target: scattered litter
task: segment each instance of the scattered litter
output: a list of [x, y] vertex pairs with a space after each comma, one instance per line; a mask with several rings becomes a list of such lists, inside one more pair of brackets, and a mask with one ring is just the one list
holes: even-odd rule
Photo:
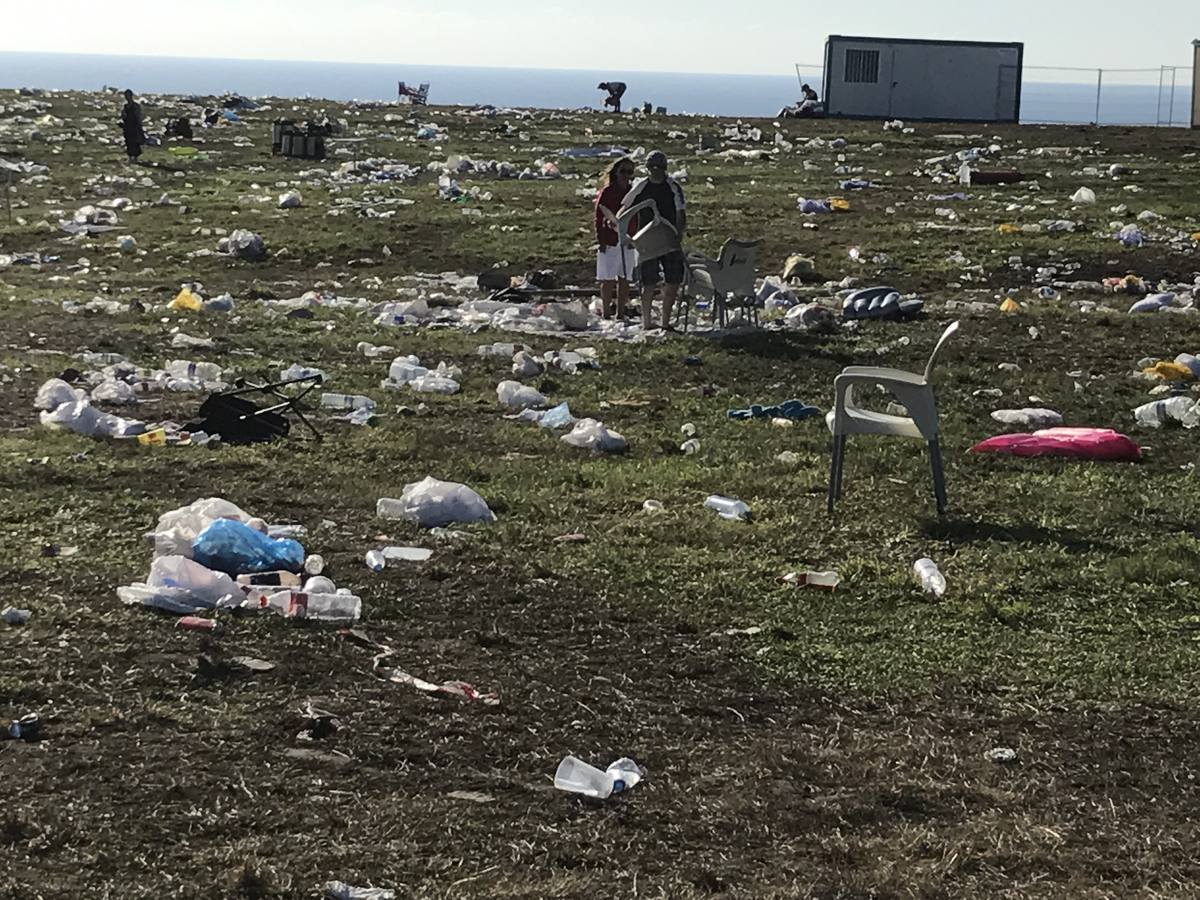
[[460, 483], [442, 481], [429, 476], [420, 481], [406, 484], [399, 499], [381, 498], [377, 501], [377, 515], [383, 518], [402, 519], [414, 522], [422, 528], [440, 527], [455, 523], [492, 522], [496, 517], [481, 496], [467, 486]]
[[991, 418], [1000, 423], [1029, 429], [1038, 429], [1059, 426], [1063, 424], [1063, 418], [1061, 414], [1053, 410], [1042, 408], [1023, 408], [998, 410], [991, 413]]
[[0, 614], [0, 620], [11, 626], [18, 626], [26, 624], [32, 614], [31, 610], [17, 608], [10, 606], [4, 609]]
[[568, 754], [559, 765], [554, 777], [554, 785], [557, 789], [603, 800], [611, 795], [635, 787], [645, 775], [631, 758], [623, 758], [615, 761], [605, 770], [600, 770]]
[[920, 558], [913, 564], [913, 575], [922, 590], [940, 599], [945, 593], [947, 586], [945, 579], [934, 561], [928, 558]]
[[787, 584], [797, 586], [807, 586], [834, 589], [840, 584], [840, 576], [834, 571], [805, 571], [803, 572], [790, 572], [781, 577], [781, 581]]
[[719, 495], [710, 495], [705, 501], [704, 506], [715, 511], [724, 519], [747, 522], [751, 520], [752, 515], [749, 506], [740, 500]]
[[355, 629], [350, 629], [340, 632], [343, 636], [362, 646], [378, 651], [373, 660], [373, 670], [378, 677], [391, 682], [412, 687], [421, 692], [479, 702], [487, 706], [498, 706], [502, 702], [498, 692], [481, 692], [469, 683], [460, 681], [449, 681], [437, 684], [422, 679], [394, 667], [384, 665], [385, 661], [399, 653], [393, 648], [375, 641], [363, 632]]
[[985, 752], [984, 756], [988, 761], [999, 764], [1008, 764], [1016, 761], [1018, 757], [1016, 750], [1008, 747], [996, 747]]
[[324, 889], [327, 900], [395, 900], [396, 895], [394, 891], [380, 888], [352, 886], [344, 882], [338, 881], [330, 881], [325, 884]]
[[597, 453], [621, 453], [627, 449], [627, 443], [624, 437], [617, 432], [609, 430], [598, 420], [587, 418], [576, 421], [572, 431], [562, 437], [562, 441], [576, 448], [587, 449]]
[[740, 420], [753, 419], [784, 419], [799, 421], [819, 415], [821, 411], [814, 407], [809, 406], [796, 399], [790, 399], [776, 405], [766, 406], [755, 404], [745, 409], [728, 409], [727, 418]]

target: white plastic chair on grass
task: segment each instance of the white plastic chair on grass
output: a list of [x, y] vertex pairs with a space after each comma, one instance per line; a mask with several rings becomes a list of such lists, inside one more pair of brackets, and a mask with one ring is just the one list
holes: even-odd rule
[[[942, 348], [960, 326], [956, 320], [945, 329], [929, 358], [923, 375], [890, 368], [855, 366], [846, 368], [835, 379], [835, 406], [827, 415], [826, 420], [834, 439], [828, 494], [828, 511], [832, 513], [835, 501], [840, 498], [846, 439], [851, 434], [868, 434], [923, 439], [928, 443], [938, 514], [944, 514], [946, 505], [946, 495], [939, 439], [939, 421], [931, 380], [935, 362]], [[907, 410], [907, 417], [865, 410], [854, 404], [854, 388], [859, 385], [868, 386], [877, 384], [890, 391]]]

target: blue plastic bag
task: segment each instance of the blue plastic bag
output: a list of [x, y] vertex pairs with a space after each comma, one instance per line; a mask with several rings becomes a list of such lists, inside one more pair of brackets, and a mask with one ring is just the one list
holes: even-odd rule
[[234, 519], [216, 519], [195, 538], [192, 547], [194, 560], [210, 569], [232, 575], [281, 570], [300, 572], [306, 552], [299, 542], [289, 539], [275, 539]]

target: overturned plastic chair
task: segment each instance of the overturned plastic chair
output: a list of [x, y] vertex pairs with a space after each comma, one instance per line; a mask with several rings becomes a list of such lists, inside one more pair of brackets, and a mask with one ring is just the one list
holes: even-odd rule
[[[835, 406], [827, 415], [826, 420], [834, 439], [828, 494], [828, 509], [831, 514], [836, 500], [840, 498], [846, 439], [851, 434], [868, 434], [923, 439], [928, 443], [938, 514], [944, 514], [946, 505], [946, 494], [939, 440], [939, 421], [931, 380], [935, 362], [942, 348], [960, 326], [956, 320], [945, 329], [929, 358], [923, 375], [890, 368], [854, 366], [846, 368], [835, 379]], [[908, 416], [899, 416], [862, 409], [854, 403], [854, 388], [858, 386], [880, 385], [894, 395], [907, 411]]]

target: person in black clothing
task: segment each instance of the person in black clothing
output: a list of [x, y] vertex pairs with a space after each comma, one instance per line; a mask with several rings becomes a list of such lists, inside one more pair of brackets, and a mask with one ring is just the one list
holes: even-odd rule
[[607, 91], [608, 95], [603, 102], [605, 107], [612, 107], [612, 111], [616, 113], [621, 113], [621, 100], [627, 88], [626, 84], [622, 82], [603, 82], [598, 85], [598, 89]]
[[130, 163], [135, 162], [141, 154], [143, 146], [146, 140], [143, 127], [143, 119], [141, 107], [134, 99], [133, 90], [125, 89], [124, 94], [126, 102], [121, 113], [121, 125], [127, 153]]

